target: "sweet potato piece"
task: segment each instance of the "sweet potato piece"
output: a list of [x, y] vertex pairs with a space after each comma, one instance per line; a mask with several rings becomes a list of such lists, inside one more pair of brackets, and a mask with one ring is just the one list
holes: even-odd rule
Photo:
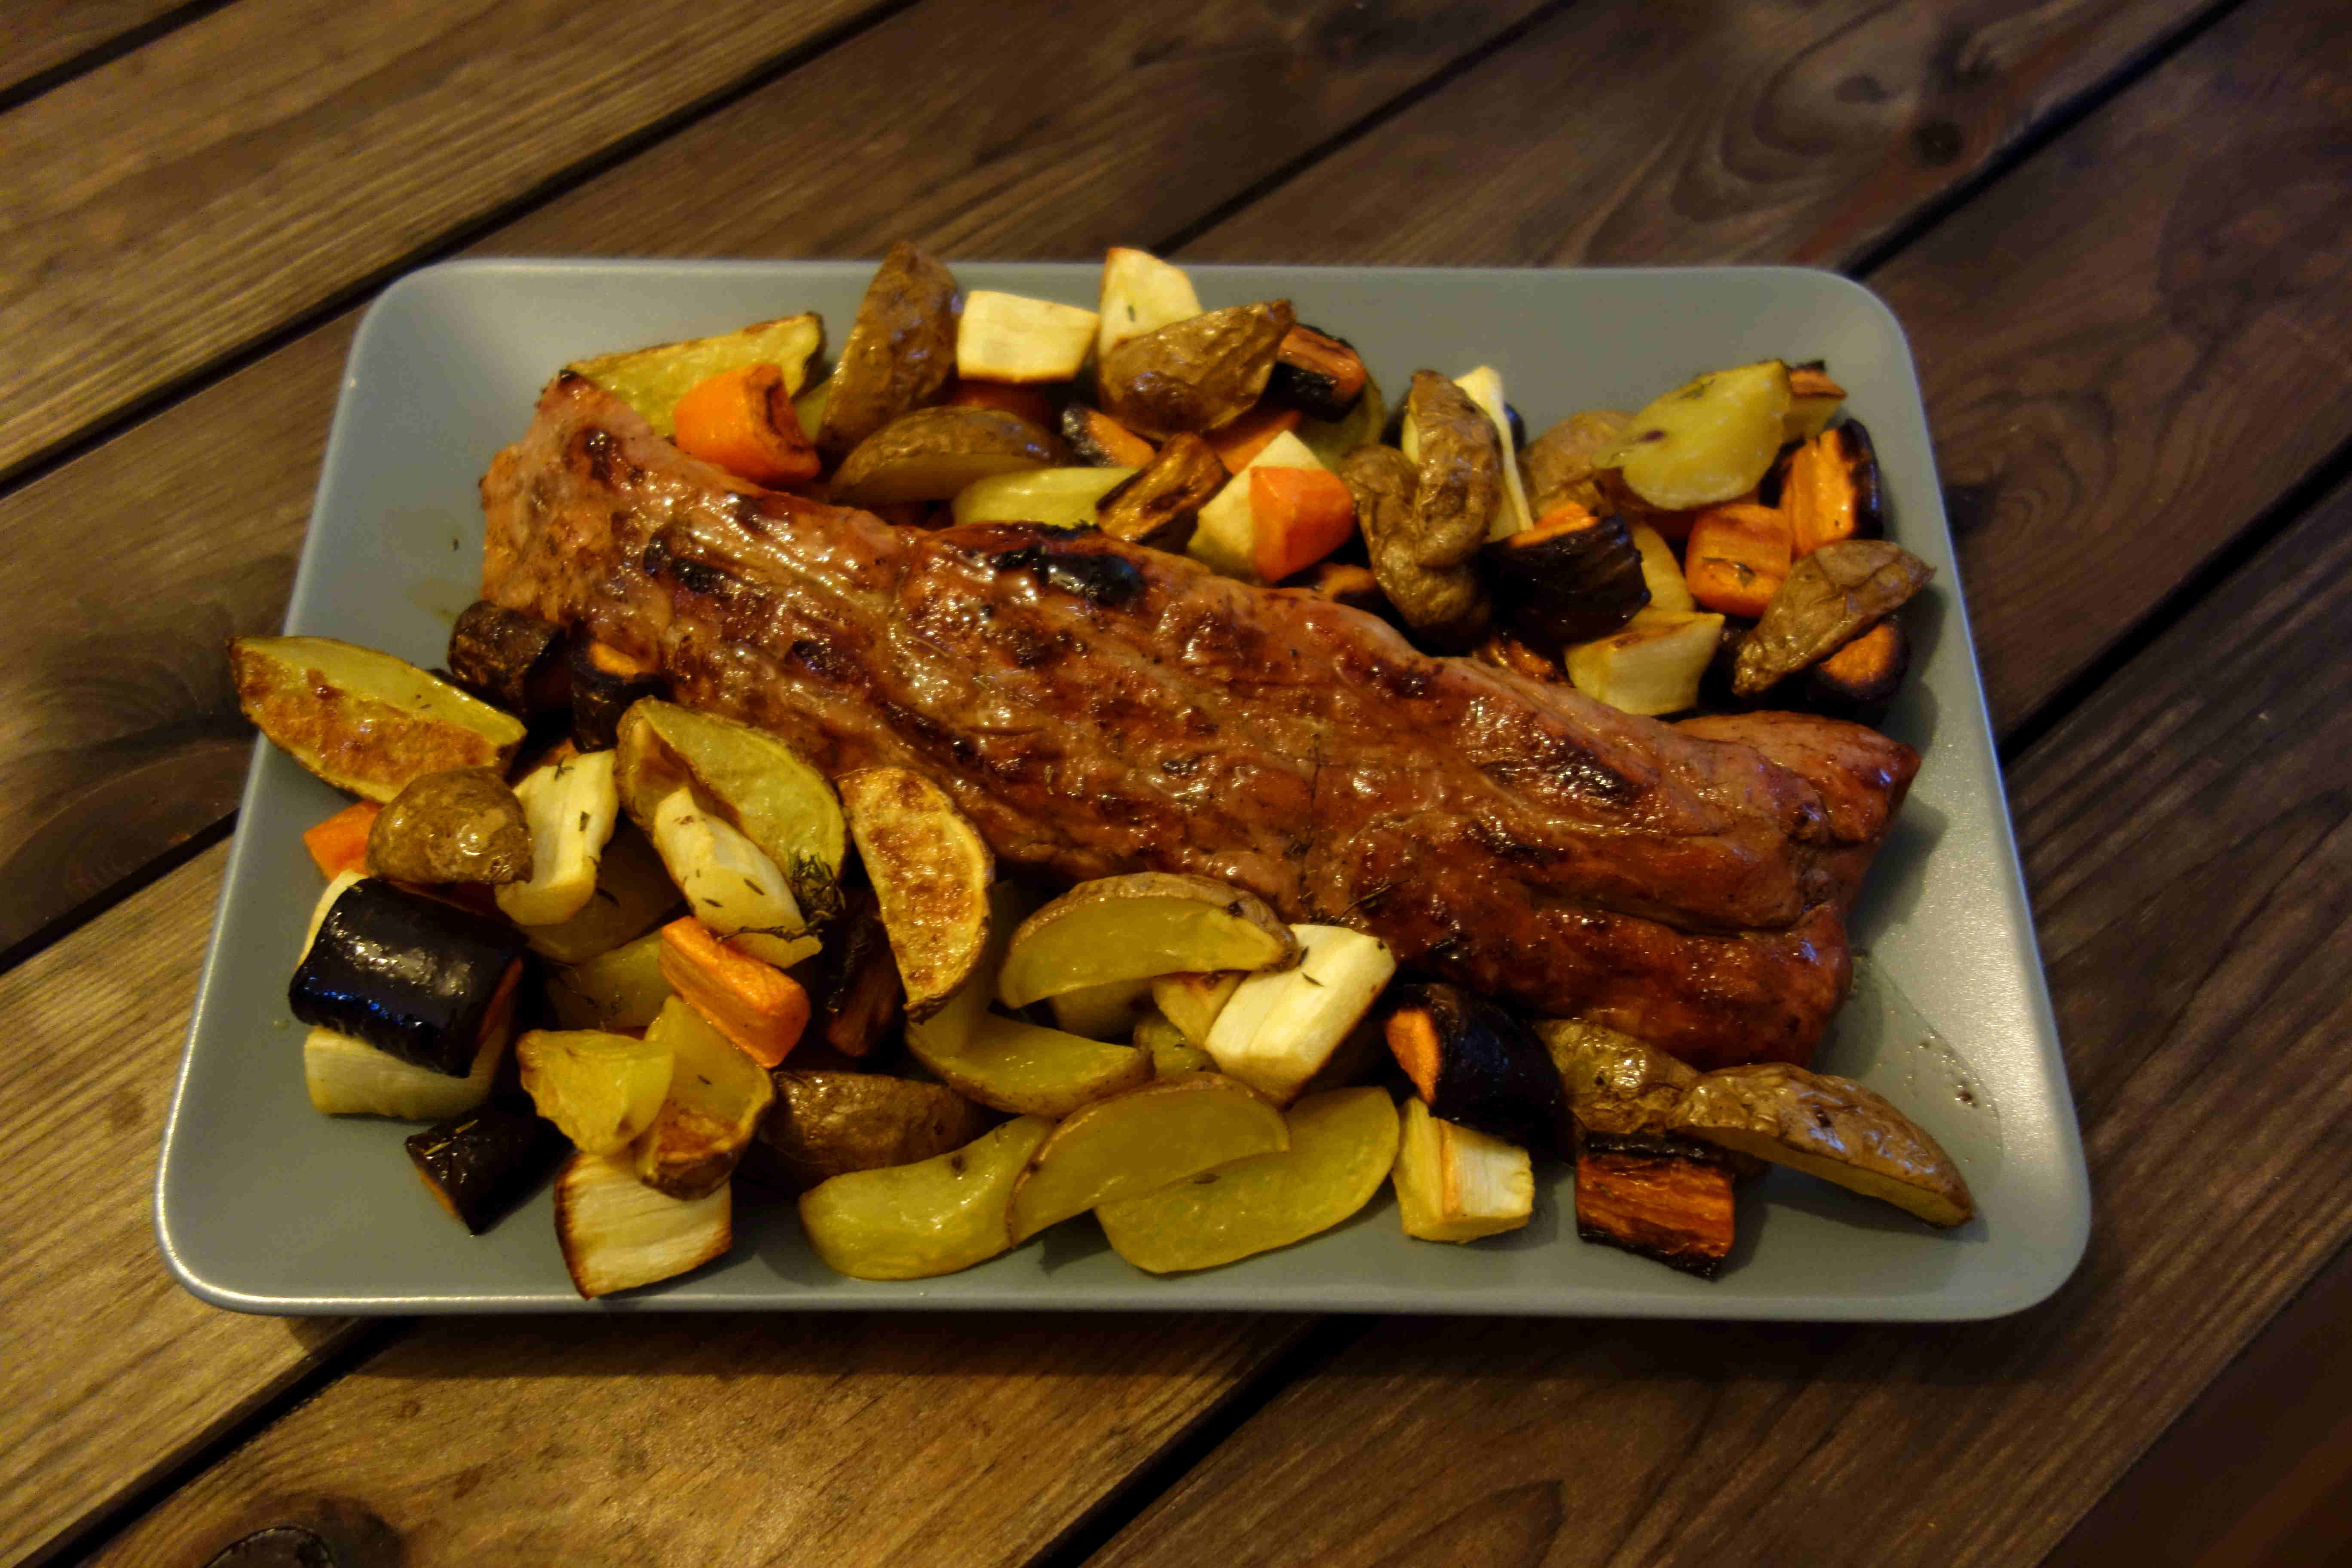
[[1715, 1278], [1735, 1240], [1734, 1173], [1723, 1152], [1694, 1140], [1659, 1136], [1622, 1136], [1585, 1131], [1578, 1139], [1575, 1186], [1575, 1210], [1580, 1238], [1621, 1248], [1707, 1279]]
[[960, 379], [953, 384], [946, 401], [949, 405], [991, 408], [1005, 412], [1044, 427], [1051, 428], [1055, 422], [1052, 399], [1035, 385], [983, 380]]
[[1878, 471], [1867, 430], [1857, 421], [1850, 420], [1800, 445], [1784, 458], [1780, 474], [1780, 504], [1790, 522], [1793, 557], [1802, 558], [1826, 543], [1848, 539], [1878, 537], [1883, 531], [1883, 500]]
[[1789, 572], [1791, 561], [1790, 532], [1787, 518], [1777, 509], [1735, 503], [1707, 509], [1694, 523], [1685, 549], [1685, 576], [1694, 600], [1706, 609], [1749, 618], [1760, 616]]
[[1882, 620], [1814, 667], [1808, 679], [1808, 703], [1839, 714], [1873, 712], [1893, 700], [1901, 686], [1909, 660], [1908, 642], [1899, 621]]

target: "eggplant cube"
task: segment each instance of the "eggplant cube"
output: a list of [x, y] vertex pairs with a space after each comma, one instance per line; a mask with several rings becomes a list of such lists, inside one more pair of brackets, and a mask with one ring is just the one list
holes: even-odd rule
[[1345, 927], [1307, 924], [1292, 927], [1301, 947], [1301, 960], [1291, 969], [1255, 974], [1243, 981], [1214, 1018], [1203, 1044], [1221, 1071], [1245, 1083], [1279, 1105], [1287, 1105], [1339, 1049], [1394, 974], [1396, 963], [1388, 947], [1378, 939]]

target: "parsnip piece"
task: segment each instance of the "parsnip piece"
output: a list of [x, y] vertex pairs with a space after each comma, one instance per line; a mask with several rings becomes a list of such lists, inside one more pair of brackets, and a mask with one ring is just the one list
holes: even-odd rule
[[797, 904], [778, 867], [752, 841], [723, 820], [697, 805], [690, 790], [679, 789], [664, 800], [654, 815], [653, 843], [698, 921], [754, 956], [785, 968], [815, 952]]
[[1566, 649], [1563, 662], [1570, 681], [1580, 691], [1626, 712], [1652, 716], [1682, 711], [1696, 705], [1700, 682], [1718, 647], [1724, 616], [1711, 613], [1677, 613], [1645, 610], [1622, 630]]
[[1532, 1216], [1534, 1186], [1529, 1153], [1505, 1142], [1433, 1117], [1417, 1098], [1405, 1106], [1402, 1137], [1392, 1173], [1404, 1234], [1423, 1240], [1464, 1242], [1524, 1226]]
[[964, 378], [1019, 384], [1067, 380], [1076, 375], [1095, 341], [1100, 318], [1097, 312], [1062, 303], [992, 290], [967, 290], [959, 321], [956, 346], [957, 372]]
[[1100, 291], [1096, 351], [1099, 360], [1119, 343], [1202, 312], [1199, 299], [1189, 276], [1180, 268], [1144, 251], [1127, 247], [1111, 247], [1107, 253]]
[[1255, 583], [1255, 521], [1251, 500], [1250, 470], [1259, 468], [1321, 468], [1326, 467], [1297, 435], [1287, 430], [1276, 436], [1202, 507], [1186, 553], [1221, 574]]
[[554, 1195], [556, 1228], [566, 1268], [581, 1295], [591, 1299], [673, 1278], [725, 1255], [731, 1247], [731, 1193], [726, 1183], [691, 1200], [669, 1196], [640, 1183], [626, 1155], [598, 1155], [581, 1152], [573, 1154], [558, 1174]]
[[365, 1042], [333, 1030], [314, 1026], [302, 1044], [306, 1086], [313, 1108], [327, 1114], [366, 1114], [434, 1122], [474, 1109], [487, 1100], [508, 1037], [503, 1029], [487, 1034], [466, 1077], [458, 1078], [401, 1059]]
[[1482, 366], [1455, 379], [1455, 383], [1485, 412], [1496, 428], [1502, 451], [1503, 496], [1489, 524], [1488, 538], [1496, 541], [1532, 528], [1533, 520], [1517, 460], [1500, 373], [1489, 366]]
[[614, 780], [614, 752], [594, 752], [578, 754], [534, 770], [516, 785], [514, 793], [523, 806], [532, 842], [531, 869], [527, 880], [499, 886], [494, 892], [499, 910], [520, 926], [555, 926], [579, 914], [594, 896], [602, 855], [619, 817], [619, 797]]
[[1222, 1072], [1249, 1085], [1277, 1105], [1286, 1105], [1335, 1054], [1393, 975], [1397, 965], [1386, 944], [1368, 934], [1339, 926], [1301, 924], [1291, 928], [1301, 947], [1300, 962], [1292, 969], [1248, 976], [1219, 1014], [1203, 1045]]

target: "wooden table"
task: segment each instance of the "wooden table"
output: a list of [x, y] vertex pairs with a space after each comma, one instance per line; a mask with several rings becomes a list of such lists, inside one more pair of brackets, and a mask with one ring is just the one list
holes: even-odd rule
[[[1305, 5], [949, 1], [31, 0], [0, 22], [0, 526], [16, 592], [0, 626], [0, 1552], [9, 1560], [152, 1563], [336, 1563], [1756, 1564], [2315, 1562], [2345, 1460], [2352, 1080], [2336, 1064], [2352, 1020], [2352, 7], [2312, 0], [1316, 0]], [[2097, 1192], [2091, 1255], [2053, 1301], [2004, 1321], [1945, 1329], [1209, 1318], [280, 1321], [215, 1312], [169, 1282], [148, 1228], [154, 1151], [250, 741], [226, 685], [221, 638], [278, 626], [356, 313], [389, 278], [454, 253], [872, 257], [904, 234], [950, 257], [1087, 257], [1120, 241], [1192, 259], [1473, 264], [1793, 261], [1845, 268], [1893, 303], [1920, 361]]]

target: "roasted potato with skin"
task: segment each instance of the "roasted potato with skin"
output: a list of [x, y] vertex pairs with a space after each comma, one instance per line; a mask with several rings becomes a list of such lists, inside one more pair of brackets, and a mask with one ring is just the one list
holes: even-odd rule
[[776, 1100], [756, 1136], [771, 1157], [766, 1163], [793, 1192], [802, 1191], [844, 1173], [919, 1163], [963, 1146], [985, 1131], [991, 1119], [983, 1110], [944, 1086], [869, 1073], [777, 1068], [770, 1072]]
[[1105, 533], [1127, 542], [1171, 552], [1181, 552], [1188, 544], [1201, 510], [1228, 484], [1230, 476], [1213, 449], [1196, 434], [1180, 433], [1170, 437], [1145, 467], [1101, 499], [1097, 510], [1097, 526]]
[[905, 413], [941, 401], [956, 374], [957, 286], [950, 269], [906, 241], [894, 244], [870, 283], [827, 385], [814, 439], [827, 466], [839, 463], [864, 441]]
[[836, 1271], [854, 1278], [887, 1280], [922, 1279], [960, 1271], [1010, 1249], [1013, 1240], [1009, 1225], [1009, 1195], [1033, 1154], [1055, 1128], [1050, 1120], [1023, 1116], [989, 1131], [962, 1148], [914, 1163], [835, 1175], [800, 1196], [798, 1206], [803, 1231], [815, 1254]]
[[1414, 464], [1395, 447], [1368, 444], [1348, 453], [1338, 469], [1354, 499], [1360, 528], [1366, 540], [1373, 574], [1385, 597], [1408, 626], [1434, 646], [1468, 647], [1484, 632], [1492, 609], [1484, 581], [1471, 556], [1439, 563], [1424, 557], [1413, 512], [1418, 477]]
[[1295, 323], [1289, 301], [1276, 300], [1204, 312], [1118, 343], [1101, 358], [1097, 370], [1097, 387], [1105, 411], [1125, 426], [1147, 437], [1160, 438], [1181, 431], [1202, 432], [1217, 429], [1247, 411], [1264, 393], [1284, 338]]
[[371, 873], [413, 883], [510, 884], [530, 874], [533, 839], [521, 803], [496, 768], [457, 768], [419, 776], [402, 789], [377, 816], [369, 832], [367, 857]]
[[303, 637], [249, 637], [234, 639], [229, 647], [231, 671], [242, 711], [264, 734], [308, 770], [333, 786], [386, 804], [412, 781], [426, 773], [464, 767], [507, 768], [525, 736], [522, 721], [393, 655], [331, 639]]
[[1565, 502], [1574, 502], [1599, 515], [1611, 512], [1597, 476], [1605, 459], [1622, 445], [1633, 419], [1629, 412], [1603, 409], [1582, 411], [1559, 422], [1518, 453], [1518, 464], [1531, 510], [1538, 517]]
[[835, 781], [849, 826], [879, 903], [881, 919], [906, 989], [906, 1016], [918, 1020], [936, 1011], [973, 973], [987, 948], [991, 929], [990, 889], [994, 879], [994, 860], [978, 830], [938, 785], [908, 770], [887, 766], [856, 770]]
[[948, 405], [913, 410], [874, 433], [849, 453], [834, 477], [831, 495], [840, 504], [861, 506], [951, 500], [968, 487], [992, 477], [1067, 465], [1068, 451], [1052, 433], [1006, 410], [963, 405]]
[[1858, 1083], [1779, 1063], [1756, 1063], [1707, 1072], [1686, 1094], [1678, 1117], [1681, 1130], [1737, 1152], [1795, 1168], [1897, 1206], [1938, 1227], [1955, 1226], [1972, 1216], [1975, 1205], [1965, 1180], [1944, 1150], [1891, 1103]]
[[958, 525], [994, 521], [1027, 522], [1052, 527], [1088, 527], [1097, 525], [1099, 503], [1137, 474], [1138, 469], [1110, 467], [1059, 467], [1000, 474], [974, 481], [953, 497], [952, 516]]
[[569, 706], [570, 695], [566, 635], [561, 626], [482, 600], [468, 606], [453, 625], [447, 650], [447, 664], [455, 682], [498, 707], [527, 718]]
[[1229, 970], [1254, 971], [1289, 966], [1298, 957], [1298, 941], [1268, 907], [1249, 893], [1206, 878], [1140, 872], [1084, 882], [1028, 917], [1013, 935], [997, 984], [998, 1000], [1015, 1010], [1063, 992], [1181, 972]]
[[1037, 1149], [1011, 1194], [1011, 1220], [1015, 1242], [1102, 1203], [1149, 1193], [1240, 1159], [1288, 1148], [1289, 1135], [1282, 1113], [1244, 1086], [1215, 1073], [1197, 1073], [1164, 1079], [1095, 1102], [1066, 1117]]
[[755, 364], [771, 363], [779, 367], [787, 395], [798, 392], [805, 382], [810, 363], [824, 348], [824, 329], [820, 317], [811, 313], [753, 324], [729, 334], [658, 345], [574, 362], [566, 370], [591, 379], [643, 415], [662, 437], [673, 436], [675, 405], [689, 390], [713, 377]]
[[1735, 664], [1733, 689], [1739, 697], [1754, 697], [1832, 654], [1914, 596], [1934, 574], [1932, 566], [1889, 541], [1845, 540], [1822, 545], [1795, 563], [1758, 623], [1742, 642]]
[[775, 1093], [766, 1072], [681, 999], [672, 998], [647, 1030], [645, 1043], [668, 1048], [673, 1066], [666, 1099], [634, 1148], [636, 1174], [649, 1186], [677, 1198], [700, 1198], [724, 1186], [772, 1102]]
[[1622, 446], [1605, 466], [1617, 468], [1633, 491], [1654, 507], [1685, 510], [1732, 500], [1755, 489], [1771, 467], [1783, 441], [1786, 419], [1794, 401], [1788, 367], [1777, 360], [1706, 374], [1654, 400], [1636, 415]]

